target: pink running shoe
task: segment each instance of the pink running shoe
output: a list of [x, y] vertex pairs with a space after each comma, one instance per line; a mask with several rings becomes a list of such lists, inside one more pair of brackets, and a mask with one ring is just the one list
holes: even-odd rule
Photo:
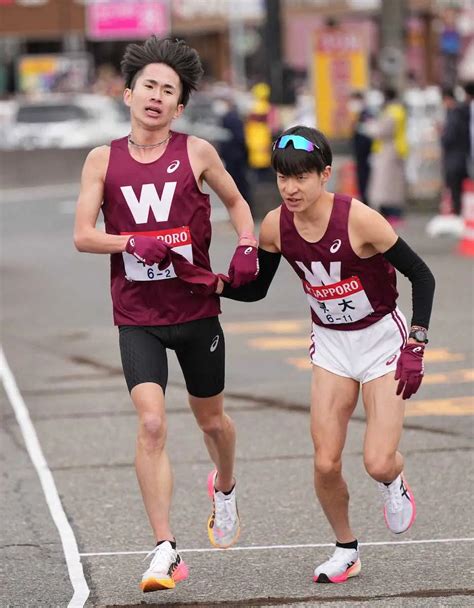
[[384, 516], [387, 527], [395, 534], [400, 534], [408, 530], [414, 523], [416, 516], [416, 506], [413, 494], [401, 473], [388, 487], [383, 483], [378, 483], [384, 502]]
[[168, 540], [156, 546], [154, 550], [147, 556], [154, 555], [150, 566], [143, 575], [140, 587], [143, 592], [149, 592], [166, 589], [171, 589], [175, 588], [177, 582], [187, 579], [189, 575], [189, 571], [187, 566], [183, 561], [177, 551], [174, 549]]
[[214, 469], [208, 476], [207, 484], [208, 494], [212, 501], [213, 505], [213, 509], [211, 514], [208, 519], [208, 536], [213, 547], [225, 549], [229, 547], [236, 542], [240, 534], [240, 520], [237, 507], [235, 486], [229, 494], [215, 490], [215, 480], [218, 472]]
[[361, 572], [361, 564], [358, 549], [348, 549], [340, 547], [336, 547], [335, 551], [332, 557], [315, 569], [313, 580], [317, 583], [340, 583], [345, 582], [348, 578], [356, 576]]

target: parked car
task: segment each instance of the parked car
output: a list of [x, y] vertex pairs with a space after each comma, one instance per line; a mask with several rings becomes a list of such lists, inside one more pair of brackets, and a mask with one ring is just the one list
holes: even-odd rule
[[92, 147], [110, 142], [113, 139], [126, 135], [130, 128], [113, 99], [96, 95], [51, 96], [35, 101], [27, 100], [19, 101], [11, 123], [4, 126], [0, 147], [10, 149], [65, 148]]

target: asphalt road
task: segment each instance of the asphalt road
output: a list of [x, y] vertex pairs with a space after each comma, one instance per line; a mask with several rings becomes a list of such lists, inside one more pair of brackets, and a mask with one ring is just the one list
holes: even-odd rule
[[[135, 478], [133, 458], [136, 421], [121, 373], [116, 331], [112, 325], [107, 256], [79, 255], [72, 246], [73, 199], [56, 191], [52, 199], [30, 191], [2, 197], [2, 346], [19, 393], [1, 391], [0, 457], [2, 481], [0, 567], [0, 606], [17, 608], [67, 606], [74, 594], [59, 533], [25, 444], [35, 432], [46, 462], [38, 464], [43, 480], [52, 472], [46, 494], [56, 487], [60, 503], [50, 505], [62, 527], [70, 526], [69, 548], [77, 542], [85, 579], [74, 584], [91, 591], [86, 606], [192, 606], [373, 607], [453, 607], [474, 605], [473, 569], [473, 525], [472, 392], [474, 377], [472, 259], [457, 256], [453, 239], [430, 240], [423, 232], [427, 217], [411, 217], [401, 233], [429, 263], [438, 281], [423, 387], [407, 407], [406, 428], [402, 443], [408, 479], [416, 495], [418, 514], [414, 527], [402, 537], [393, 537], [385, 527], [376, 486], [364, 472], [361, 453], [365, 419], [360, 405], [351, 424], [344, 460], [351, 493], [352, 522], [362, 544], [362, 575], [343, 585], [317, 586], [312, 582], [312, 570], [331, 553], [332, 534], [314, 497], [312, 485], [312, 451], [309, 433], [309, 317], [306, 301], [296, 277], [283, 261], [266, 301], [249, 305], [224, 301], [222, 318], [227, 340], [227, 409], [238, 429], [237, 466], [239, 506], [244, 528], [236, 550], [220, 551], [210, 549], [205, 528], [210, 506], [204, 485], [210, 466], [200, 434], [188, 409], [182, 378], [172, 354], [168, 395], [169, 449], [176, 476], [173, 524], [183, 556], [190, 566], [191, 577], [172, 591], [142, 595], [137, 584], [147, 564], [142, 560], [153, 544]], [[215, 224], [212, 254], [214, 269], [225, 271], [236, 240], [226, 222]], [[410, 288], [402, 276], [400, 306], [410, 316]], [[32, 428], [22, 419], [23, 433], [13, 410], [23, 401], [31, 418]], [[69, 565], [77, 574], [80, 565]]]

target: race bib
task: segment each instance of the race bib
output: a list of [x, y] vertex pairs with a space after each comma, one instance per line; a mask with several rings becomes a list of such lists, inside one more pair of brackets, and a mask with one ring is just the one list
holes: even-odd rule
[[[179, 228], [175, 228], [158, 231], [120, 233], [123, 235], [134, 235], [160, 239], [162, 240], [177, 253], [186, 258], [189, 262], [193, 263], [192, 244], [190, 230], [188, 226], [184, 226]], [[125, 251], [122, 252], [124, 263], [126, 278], [131, 281], [151, 281], [171, 279], [177, 277], [172, 264], [162, 270], [158, 269], [158, 264], [151, 266], [146, 265], [134, 256]]]
[[335, 324], [352, 323], [361, 319], [372, 313], [373, 309], [360, 281], [357, 275], [333, 284], [322, 286], [316, 286], [310, 285], [307, 281], [303, 280], [303, 286], [312, 309], [323, 323], [329, 325]]

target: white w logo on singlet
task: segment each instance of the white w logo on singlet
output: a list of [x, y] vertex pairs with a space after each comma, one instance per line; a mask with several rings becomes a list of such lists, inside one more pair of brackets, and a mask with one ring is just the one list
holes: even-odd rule
[[311, 262], [311, 271], [300, 261], [294, 261], [303, 272], [307, 281], [312, 285], [318, 286], [319, 285], [328, 285], [340, 282], [341, 280], [341, 262], [331, 261], [329, 267], [329, 275], [327, 272], [322, 263], [323, 262]]
[[156, 221], [160, 222], [168, 220], [177, 182], [166, 182], [160, 199], [153, 183], [142, 185], [140, 199], [138, 200], [132, 187], [127, 185], [120, 188], [133, 216], [136, 224], [145, 224], [148, 220], [150, 206], [153, 211]]

